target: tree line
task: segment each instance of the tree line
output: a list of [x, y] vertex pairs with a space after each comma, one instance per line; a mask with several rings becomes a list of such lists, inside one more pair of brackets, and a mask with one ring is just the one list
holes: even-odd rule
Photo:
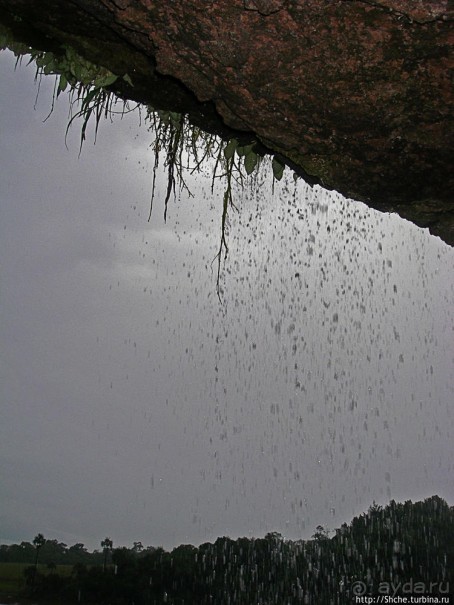
[[[68, 603], [75, 602], [117, 605], [135, 604], [214, 605], [290, 605], [303, 603], [308, 605], [352, 603], [358, 585], [368, 594], [384, 593], [388, 585], [389, 594], [402, 592], [405, 586], [414, 593], [445, 595], [454, 585], [454, 509], [437, 495], [420, 502], [391, 503], [385, 507], [373, 504], [368, 511], [331, 533], [319, 526], [310, 540], [287, 541], [278, 533], [269, 533], [263, 538], [240, 538], [236, 540], [226, 537], [199, 546], [181, 545], [169, 552], [160, 547], [145, 547], [138, 541], [130, 548], [114, 548], [110, 537], [103, 540], [99, 551], [88, 552], [81, 543], [70, 547], [55, 540], [45, 540], [40, 533], [32, 543], [0, 547], [0, 561], [29, 562], [27, 594], [39, 602], [51, 599], [55, 602]], [[58, 569], [45, 573], [36, 570], [37, 560], [55, 566], [63, 563], [74, 566], [70, 575], [59, 575]]]

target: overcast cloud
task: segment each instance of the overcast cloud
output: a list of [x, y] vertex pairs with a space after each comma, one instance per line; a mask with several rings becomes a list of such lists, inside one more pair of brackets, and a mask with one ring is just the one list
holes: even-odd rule
[[261, 535], [276, 530], [291, 538], [310, 537], [318, 523], [333, 529], [376, 502], [425, 498], [436, 493], [454, 504], [453, 385], [453, 251], [436, 238], [397, 217], [379, 214], [339, 196], [289, 180], [271, 191], [270, 177], [235, 194], [239, 212], [231, 214], [228, 257], [222, 271], [222, 304], [217, 300], [214, 258], [219, 245], [222, 184], [211, 196], [209, 176], [188, 178], [193, 197], [183, 194], [170, 205], [167, 225], [162, 219], [163, 178], [159, 182], [153, 218], [147, 222], [152, 178], [151, 135], [135, 115], [102, 124], [95, 147], [88, 139], [78, 159], [79, 124], [72, 128], [65, 148], [68, 102], [59, 99], [52, 116], [43, 124], [51, 104], [53, 80], [43, 80], [36, 110], [32, 67], [14, 69], [12, 54], [0, 53], [0, 265], [1, 277], [0, 540], [31, 540], [37, 533], [69, 543], [80, 541], [93, 549], [107, 535], [118, 545], [136, 542], [171, 547], [184, 542], [198, 543], [224, 535]]

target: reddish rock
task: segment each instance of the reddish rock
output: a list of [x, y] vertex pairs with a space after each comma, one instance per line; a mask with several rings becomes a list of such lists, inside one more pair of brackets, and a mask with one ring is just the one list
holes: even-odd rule
[[[452, 3], [448, 0], [179, 0], [164, 2], [148, 0], [48, 0], [38, 3], [27, 0], [0, 0], [4, 20], [20, 35], [48, 47], [69, 42], [88, 57], [118, 73], [119, 68], [130, 75], [136, 87], [122, 93], [142, 101], [164, 105], [180, 102], [196, 115], [198, 101], [205, 104], [198, 109], [211, 124], [217, 112], [227, 127], [254, 133], [268, 147], [284, 155], [323, 184], [382, 210], [396, 211], [454, 244], [454, 215], [452, 169]], [[156, 82], [160, 86], [164, 100], [156, 100]]]

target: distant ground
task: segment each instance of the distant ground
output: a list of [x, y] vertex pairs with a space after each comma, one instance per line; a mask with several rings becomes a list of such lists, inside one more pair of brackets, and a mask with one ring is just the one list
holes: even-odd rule
[[[17, 598], [24, 590], [26, 586], [24, 572], [26, 568], [31, 566], [30, 563], [20, 563], [0, 562], [0, 605], [6, 605], [10, 603], [17, 603]], [[58, 565], [53, 569], [49, 568], [46, 564], [38, 564], [37, 569], [40, 574], [46, 575], [53, 572], [63, 576], [67, 576], [71, 575], [73, 565]], [[20, 602], [26, 605], [33, 602], [21, 597]]]

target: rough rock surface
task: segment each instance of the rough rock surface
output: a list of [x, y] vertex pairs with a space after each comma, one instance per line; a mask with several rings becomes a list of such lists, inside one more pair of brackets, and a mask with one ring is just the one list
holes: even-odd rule
[[164, 108], [189, 111], [194, 119], [228, 136], [229, 128], [254, 133], [269, 148], [285, 156], [320, 183], [384, 211], [394, 211], [454, 244], [452, 75], [453, 67], [453, 2], [449, 0], [249, 0], [70, 0], [0, 0], [0, 21], [12, 28], [17, 36], [38, 48], [52, 49], [63, 43], [72, 45], [87, 58], [120, 74], [129, 73], [135, 87], [122, 89], [123, 95]]

